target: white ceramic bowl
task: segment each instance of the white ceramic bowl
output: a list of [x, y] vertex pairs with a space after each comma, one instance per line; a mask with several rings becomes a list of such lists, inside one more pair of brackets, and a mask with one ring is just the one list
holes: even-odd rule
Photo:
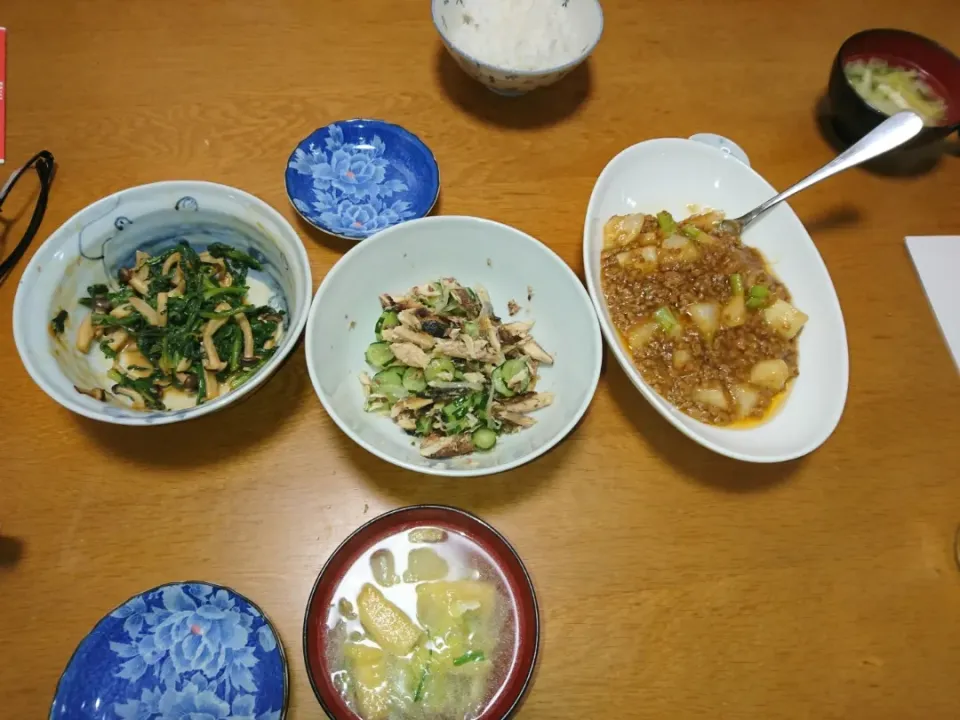
[[803, 456], [820, 446], [832, 434], [843, 412], [848, 386], [848, 352], [844, 322], [834, 286], [812, 239], [791, 208], [784, 203], [750, 226], [743, 236], [744, 242], [759, 249], [791, 292], [795, 304], [811, 317], [799, 337], [799, 375], [780, 410], [765, 423], [748, 429], [730, 429], [705, 425], [680, 412], [662, 398], [644, 381], [625, 350], [612, 323], [602, 292], [600, 273], [603, 225], [612, 215], [639, 212], [654, 213], [665, 208], [677, 218], [689, 216], [688, 204], [725, 211], [730, 218], [739, 216], [777, 193], [774, 188], [752, 169], [728, 153], [692, 140], [660, 139], [639, 143], [621, 152], [604, 168], [593, 190], [585, 219], [583, 246], [587, 284], [600, 318], [601, 328], [621, 367], [641, 393], [668, 421], [698, 443], [727, 456], [751, 462], [779, 462]]
[[[381, 231], [349, 251], [327, 274], [316, 293], [307, 322], [305, 348], [309, 373], [316, 392], [328, 413], [349, 437], [374, 455], [406, 469], [434, 475], [471, 476], [501, 472], [530, 461], [549, 450], [572, 430], [587, 408], [595, 392], [601, 366], [602, 342], [593, 305], [577, 277], [554, 252], [527, 234], [502, 224], [472, 217], [436, 216], [407, 222]], [[498, 315], [508, 319], [507, 303], [513, 298], [522, 308], [514, 320], [534, 320], [533, 336], [556, 360], [552, 367], [543, 367], [537, 389], [555, 392], [555, 404], [536, 413], [537, 425], [519, 433], [502, 436], [492, 451], [444, 460], [431, 460], [420, 456], [417, 444], [388, 418], [363, 411], [364, 397], [358, 375], [369, 370], [363, 352], [374, 339], [374, 325], [381, 312], [378, 297], [382, 292], [400, 294], [412, 287], [442, 277], [454, 277], [466, 286], [481, 285], [487, 289]]]
[[484, 28], [473, 21], [477, 8], [489, 0], [432, 0], [432, 15], [435, 26], [444, 44], [456, 62], [467, 74], [498, 94], [513, 96], [522, 94], [554, 83], [568, 74], [585, 60], [592, 52], [602, 36], [604, 22], [602, 9], [598, 0], [557, 0], [563, 11], [572, 15], [572, 27], [578, 52], [574, 59], [555, 67], [533, 70], [504, 67], [467, 53], [457, 43], [457, 32], [486, 32]]
[[[294, 229], [281, 215], [263, 201], [243, 191], [214, 183], [194, 181], [166, 181], [131, 188], [101, 199], [77, 213], [47, 239], [28, 264], [16, 291], [13, 314], [14, 339], [21, 358], [33, 380], [52, 398], [65, 407], [88, 418], [124, 425], [151, 425], [178, 422], [214, 412], [252, 392], [276, 370], [294, 346], [305, 324], [312, 287], [311, 271], [305, 249]], [[90, 284], [105, 283], [122, 267], [131, 264], [136, 248], [159, 253], [182, 238], [199, 248], [215, 241], [226, 242], [259, 258], [265, 269], [251, 272], [249, 276], [272, 306], [286, 311], [284, 335], [276, 353], [252, 378], [238, 388], [209, 403], [187, 409], [164, 411], [137, 411], [117, 397], [102, 403], [75, 391], [74, 387], [108, 387], [108, 363], [95, 347], [86, 356], [74, 348], [74, 337], [86, 310], [76, 302]], [[62, 308], [69, 312], [65, 333], [58, 340], [48, 331], [51, 318]]]

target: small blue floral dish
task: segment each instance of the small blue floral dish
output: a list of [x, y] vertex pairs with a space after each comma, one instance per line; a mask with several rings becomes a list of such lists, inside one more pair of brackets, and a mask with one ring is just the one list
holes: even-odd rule
[[426, 216], [436, 203], [440, 186], [438, 165], [432, 152], [416, 135], [397, 125], [379, 120], [355, 119], [334, 123], [315, 131], [299, 143], [289, 159], [285, 174], [286, 191], [291, 204], [308, 223], [334, 236], [352, 240], [362, 240], [381, 230], [404, 221]]
[[287, 669], [283, 650], [276, 632], [256, 605], [228, 588], [200, 582], [166, 584], [135, 596], [105, 616], [79, 644], [60, 679], [49, 715], [50, 720], [272, 720], [281, 720], [285, 716], [288, 691]]

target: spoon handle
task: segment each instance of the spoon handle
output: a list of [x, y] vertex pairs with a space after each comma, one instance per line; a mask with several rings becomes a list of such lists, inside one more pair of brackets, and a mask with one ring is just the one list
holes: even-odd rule
[[923, 127], [923, 121], [919, 115], [910, 111], [902, 111], [890, 117], [856, 143], [833, 160], [784, 191], [757, 207], [739, 220], [741, 227], [745, 228], [748, 224], [774, 206], [801, 191], [825, 179], [883, 154], [903, 144], [918, 134]]

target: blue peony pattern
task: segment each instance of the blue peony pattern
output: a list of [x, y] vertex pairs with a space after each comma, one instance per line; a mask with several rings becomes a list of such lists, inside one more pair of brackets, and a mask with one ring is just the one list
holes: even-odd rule
[[[333, 234], [355, 239], [364, 238], [393, 225], [426, 214], [435, 200], [439, 184], [435, 161], [419, 140], [400, 128], [375, 121], [352, 121], [342, 124], [332, 124], [314, 133], [295, 150], [288, 163], [287, 188], [291, 201], [299, 213], [311, 223]], [[377, 125], [396, 146], [408, 142], [412, 148], [387, 146], [379, 133], [369, 134], [369, 125]], [[345, 138], [344, 127], [348, 128], [351, 140]]]
[[[130, 599], [104, 619], [81, 644], [61, 680], [50, 718], [57, 717], [58, 702], [65, 708], [77, 707], [78, 697], [61, 697], [84, 692], [91, 679], [82, 677], [85, 667], [77, 668], [78, 678], [70, 676], [75, 664], [99, 668], [113, 677], [101, 677], [100, 682], [109, 685], [109, 693], [95, 687], [86, 690], [106, 702], [108, 712], [89, 717], [125, 720], [281, 720], [286, 699], [286, 673], [282, 653], [273, 629], [255, 606], [225, 588], [199, 583], [166, 585]], [[83, 683], [78, 687], [63, 687], [68, 680]]]

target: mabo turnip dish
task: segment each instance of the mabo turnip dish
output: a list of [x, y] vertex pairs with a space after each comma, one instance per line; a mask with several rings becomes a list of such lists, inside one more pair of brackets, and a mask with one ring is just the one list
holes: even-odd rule
[[382, 310], [374, 328], [376, 341], [367, 347], [365, 357], [375, 374], [362, 373], [360, 379], [365, 392], [365, 410], [390, 416], [403, 431], [420, 438], [420, 454], [430, 458], [446, 458], [492, 449], [501, 434], [517, 432], [536, 424], [530, 413], [552, 404], [553, 393], [536, 391], [541, 365], [553, 365], [553, 357], [536, 342], [531, 333], [533, 322], [522, 321], [503, 323], [494, 312], [490, 297], [483, 287], [464, 287], [451, 277], [412, 288], [403, 295], [380, 295]]
[[601, 278], [604, 297], [613, 322], [644, 380], [672, 405], [693, 418], [712, 425], [750, 424], [768, 418], [798, 373], [798, 335], [809, 317], [792, 305], [788, 289], [778, 280], [758, 250], [744, 245], [739, 236], [721, 229], [721, 212], [699, 213], [679, 222], [664, 210], [655, 215], [635, 214], [613, 217], [604, 225], [604, 246], [601, 257]]

